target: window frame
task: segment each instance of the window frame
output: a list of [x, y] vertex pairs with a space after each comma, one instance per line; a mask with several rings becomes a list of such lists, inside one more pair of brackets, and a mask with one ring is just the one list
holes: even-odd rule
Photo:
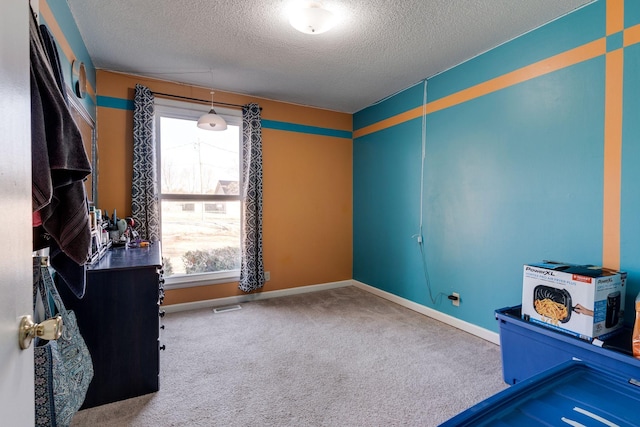
[[[156, 98], [154, 102], [154, 125], [155, 129], [154, 142], [156, 149], [157, 190], [159, 211], [160, 233], [162, 237], [162, 201], [171, 201], [198, 202], [205, 204], [209, 202], [236, 201], [240, 202], [240, 212], [242, 212], [244, 200], [241, 193], [243, 173], [242, 168], [242, 149], [243, 145], [242, 118], [242, 110], [216, 107], [216, 113], [224, 118], [228, 124], [239, 126], [240, 130], [238, 143], [239, 195], [187, 194], [163, 193], [161, 189], [162, 167], [160, 121], [162, 117], [166, 117], [197, 121], [200, 116], [207, 113], [211, 107], [193, 103], [161, 98]], [[232, 282], [240, 280], [240, 269], [216, 272], [185, 274], [179, 274], [165, 277], [165, 289], [176, 289]], [[242, 213], [240, 219], [240, 235], [242, 236], [244, 227]]]

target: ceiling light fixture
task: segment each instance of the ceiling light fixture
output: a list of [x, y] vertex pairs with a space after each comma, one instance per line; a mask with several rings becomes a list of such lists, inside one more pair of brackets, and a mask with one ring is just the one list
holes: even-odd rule
[[216, 113], [213, 107], [213, 99], [214, 91], [211, 91], [211, 107], [210, 111], [199, 118], [197, 125], [199, 128], [207, 130], [220, 131], [227, 129], [227, 124], [225, 120], [220, 116]]
[[320, 4], [314, 2], [305, 7], [292, 10], [290, 16], [290, 24], [298, 31], [308, 34], [321, 34], [331, 29], [335, 23], [335, 15], [328, 10], [323, 8]]

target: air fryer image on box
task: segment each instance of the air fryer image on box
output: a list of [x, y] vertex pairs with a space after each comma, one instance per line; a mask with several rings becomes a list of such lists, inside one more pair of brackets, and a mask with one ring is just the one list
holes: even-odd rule
[[534, 308], [536, 312], [542, 316], [547, 318], [554, 324], [565, 323], [570, 320], [573, 308], [571, 304], [571, 297], [568, 291], [564, 289], [559, 289], [552, 287], [543, 285], [539, 285], [534, 288], [533, 296]]
[[600, 267], [542, 262], [538, 264], [528, 264], [524, 266], [523, 280], [522, 317], [526, 320], [588, 340], [595, 338], [605, 339], [620, 331], [623, 325], [624, 289], [626, 273], [611, 271]]

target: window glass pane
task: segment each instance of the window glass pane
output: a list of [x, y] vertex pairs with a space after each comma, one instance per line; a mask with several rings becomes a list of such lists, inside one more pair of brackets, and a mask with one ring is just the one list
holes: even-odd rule
[[[202, 112], [195, 111], [187, 106], [159, 106], [156, 110], [156, 130], [159, 158], [159, 181], [163, 254], [166, 276], [173, 276], [174, 283], [200, 280], [192, 275], [212, 273], [236, 275], [240, 267], [241, 215], [240, 180], [241, 116], [232, 114], [223, 116], [227, 122], [227, 130], [214, 132], [200, 129], [195, 125]], [[180, 195], [179, 200], [172, 195]]]
[[195, 201], [191, 202], [162, 200], [161, 204], [163, 257], [165, 260], [165, 275], [204, 273], [240, 269], [240, 201]]
[[160, 117], [160, 127], [159, 131], [161, 144], [160, 150], [161, 166], [160, 192], [175, 194], [206, 194], [239, 195], [239, 148], [240, 126], [229, 124], [225, 131], [209, 131], [201, 129], [196, 126], [196, 120], [189, 120], [167, 117]]

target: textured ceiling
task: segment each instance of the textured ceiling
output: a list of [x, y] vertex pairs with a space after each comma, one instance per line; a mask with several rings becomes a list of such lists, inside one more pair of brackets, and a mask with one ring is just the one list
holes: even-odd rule
[[323, 0], [323, 6], [339, 15], [339, 22], [331, 31], [316, 36], [297, 32], [288, 24], [287, 9], [298, 0], [67, 0], [95, 66], [100, 69], [119, 71], [299, 104], [352, 113], [417, 82], [447, 69], [592, 1], [590, 0]]

